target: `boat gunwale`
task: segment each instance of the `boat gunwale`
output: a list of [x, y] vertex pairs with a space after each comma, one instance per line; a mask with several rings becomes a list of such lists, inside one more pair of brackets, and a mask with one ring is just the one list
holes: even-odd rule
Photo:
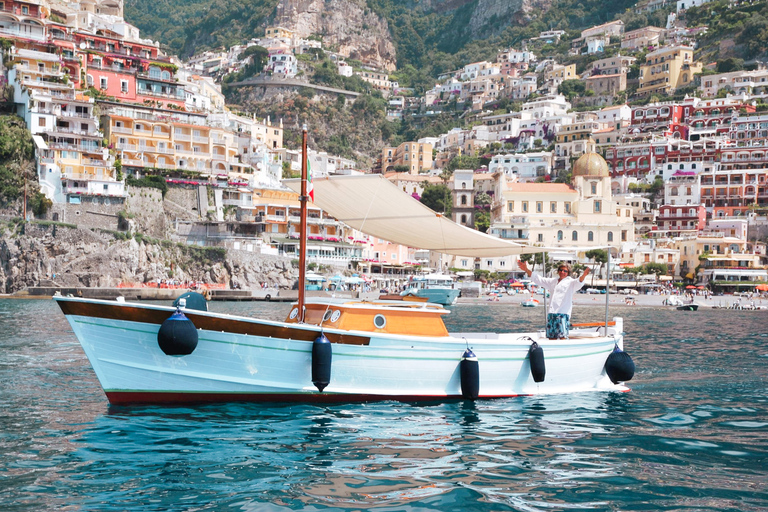
[[[604, 344], [609, 341], [618, 342], [621, 338], [621, 333], [605, 336], [573, 337], [569, 339], [549, 339], [541, 336], [542, 331], [520, 332], [492, 332], [488, 331], [470, 332], [448, 332], [448, 336], [430, 336], [398, 334], [358, 330], [347, 330], [315, 324], [293, 323], [207, 311], [183, 309], [184, 314], [193, 317], [199, 316], [217, 320], [241, 322], [253, 325], [260, 325], [277, 329], [300, 330], [305, 336], [285, 336], [286, 339], [312, 342], [319, 333], [330, 335], [331, 342], [343, 345], [369, 345], [372, 339], [389, 339], [395, 341], [418, 341], [426, 343], [455, 343], [462, 344], [473, 343], [477, 344], [507, 346], [511, 344], [518, 345], [517, 339], [535, 341], [544, 347], [565, 348], [569, 346], [578, 347], [595, 344]], [[172, 313], [177, 310], [174, 306], [152, 305], [130, 302], [120, 302], [101, 299], [91, 299], [71, 297], [54, 297], [55, 301], [79, 304], [90, 304], [115, 308], [137, 308], [160, 313]], [[159, 325], [163, 321], [151, 321], [134, 318], [115, 318], [109, 315], [95, 317], [116, 320]], [[232, 331], [232, 334], [253, 336], [276, 337], [271, 335]], [[94, 315], [82, 315], [64, 312], [66, 315], [81, 316], [94, 318]], [[197, 328], [219, 332], [204, 326]], [[518, 344], [524, 346], [527, 342]]]

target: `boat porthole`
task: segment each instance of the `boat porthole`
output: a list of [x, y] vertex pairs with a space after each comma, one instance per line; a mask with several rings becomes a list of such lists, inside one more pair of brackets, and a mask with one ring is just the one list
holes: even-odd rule
[[291, 312], [290, 313], [289, 318], [293, 320], [294, 318], [295, 320], [298, 315], [298, 308], [293, 308]]
[[340, 316], [340, 310], [334, 310], [331, 317], [331, 322], [336, 322], [339, 320]]
[[386, 319], [383, 315], [379, 314], [374, 317], [373, 322], [374, 322], [374, 326], [379, 329], [383, 329], [385, 327], [386, 323]]
[[329, 320], [331, 318], [332, 312], [331, 310], [326, 310], [323, 316], [323, 320], [324, 322]]

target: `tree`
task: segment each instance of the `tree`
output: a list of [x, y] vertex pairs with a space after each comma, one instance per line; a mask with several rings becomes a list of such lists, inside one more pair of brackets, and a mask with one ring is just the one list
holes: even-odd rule
[[572, 80], [566, 80], [561, 83], [558, 88], [558, 92], [567, 97], [570, 101], [575, 97], [584, 95], [585, 91], [585, 82], [582, 80], [578, 80], [574, 79]]
[[553, 267], [552, 261], [548, 254], [549, 253], [545, 253], [538, 252], [533, 254], [524, 254], [520, 256], [520, 260], [529, 263], [533, 263], [530, 270], [534, 270], [536, 265], [542, 266], [542, 262], [545, 262], [544, 268], [545, 266], [544, 274], [546, 275]]
[[487, 231], [490, 226], [490, 216], [489, 212], [485, 211], [480, 211], [475, 214], [474, 221], [474, 225], [475, 229], [484, 233], [487, 233]]
[[479, 157], [472, 156], [468, 155], [458, 155], [451, 160], [445, 167], [445, 170], [452, 172], [457, 169], [470, 169], [474, 170], [480, 167], [480, 161]]
[[429, 184], [424, 187], [420, 202], [435, 211], [443, 214], [444, 216], [449, 217], [452, 209], [452, 195], [450, 190], [445, 184]]
[[744, 62], [743, 59], [731, 57], [725, 59], [717, 61], [716, 68], [717, 73], [723, 73], [742, 70]]
[[[595, 262], [600, 264], [599, 269], [602, 272], [603, 267], [608, 260], [608, 255], [606, 250], [600, 249], [593, 249], [585, 252], [585, 256]], [[594, 278], [595, 276], [593, 272], [592, 279], [592, 283], [594, 286]]]
[[661, 263], [645, 263], [642, 268], [645, 274], [653, 274], [657, 276], [662, 275], [667, 275], [668, 269], [666, 265]]

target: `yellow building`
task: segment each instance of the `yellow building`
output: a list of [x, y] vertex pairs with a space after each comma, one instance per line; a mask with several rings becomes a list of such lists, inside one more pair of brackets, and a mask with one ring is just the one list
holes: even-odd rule
[[296, 36], [296, 32], [286, 28], [278, 26], [274, 27], [267, 27], [265, 34], [267, 38], [284, 38], [291, 39]]
[[638, 95], [657, 93], [667, 93], [672, 92], [679, 88], [692, 85], [694, 80], [694, 75], [702, 71], [702, 63], [694, 62], [693, 57], [694, 51], [692, 47], [684, 46], [674, 46], [659, 49], [646, 55], [646, 62], [640, 69]]
[[545, 76], [545, 82], [553, 81], [557, 86], [564, 81], [578, 78], [576, 71], [576, 65], [574, 64], [565, 65], [555, 64], [545, 71], [544, 78]]
[[384, 147], [381, 154], [381, 168], [383, 173], [394, 171], [396, 166], [408, 166], [410, 174], [418, 174], [419, 172], [428, 170], [432, 168], [432, 156], [433, 148], [431, 143], [405, 142], [396, 147]]

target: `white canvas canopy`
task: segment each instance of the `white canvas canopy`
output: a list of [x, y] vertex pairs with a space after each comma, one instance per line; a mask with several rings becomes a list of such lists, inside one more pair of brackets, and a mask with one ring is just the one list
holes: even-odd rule
[[[459, 225], [430, 209], [400, 189], [381, 175], [363, 175], [359, 176], [337, 176], [313, 179], [315, 204], [334, 217], [352, 227], [372, 236], [411, 247], [430, 250], [452, 255], [474, 257], [499, 257], [516, 254], [541, 252], [542, 248], [526, 246], [502, 239]], [[301, 182], [297, 179], [283, 181], [285, 185], [299, 193]]]

